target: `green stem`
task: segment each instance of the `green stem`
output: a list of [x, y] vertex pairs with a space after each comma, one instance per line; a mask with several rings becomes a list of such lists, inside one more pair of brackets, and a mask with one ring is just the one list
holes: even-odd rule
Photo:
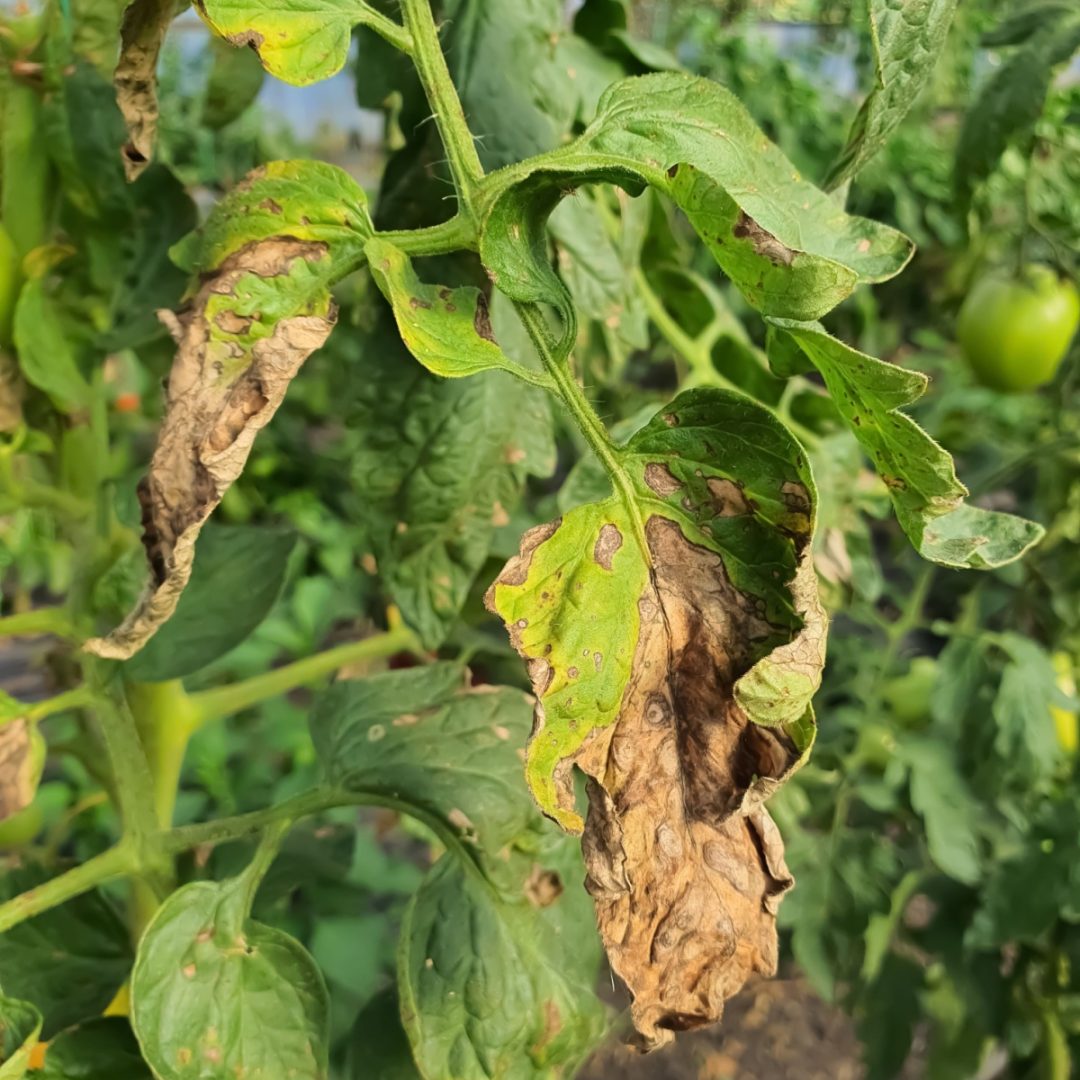
[[70, 870], [0, 905], [0, 935], [22, 922], [68, 901], [103, 883], [135, 872], [139, 864], [134, 849], [122, 843]]
[[409, 256], [422, 256], [443, 254], [464, 249], [475, 250], [477, 243], [476, 227], [468, 216], [458, 213], [447, 221], [434, 226], [409, 230], [388, 230], [375, 233], [378, 237], [392, 243]]
[[[36, 723], [48, 717], [58, 713], [90, 705], [94, 700], [94, 695], [88, 687], [80, 686], [48, 699], [28, 705], [23, 715], [26, 720]], [[0, 727], [5, 722], [0, 719]]]
[[401, 0], [405, 28], [412, 35], [413, 46], [411, 54], [445, 148], [462, 212], [473, 219], [473, 196], [475, 187], [484, 174], [470, 129], [443, 55], [429, 0]]
[[362, 3], [356, 17], [358, 24], [367, 26], [382, 37], [401, 52], [411, 56], [413, 50], [413, 41], [411, 35], [401, 26], [366, 3]]
[[0, 618], [0, 638], [12, 636], [32, 636], [50, 634], [70, 640], [75, 638], [75, 632], [64, 610], [58, 607], [45, 607], [7, 616]]
[[401, 626], [359, 641], [344, 644], [231, 685], [204, 691], [191, 695], [189, 700], [194, 709], [193, 730], [213, 721], [253, 706], [263, 701], [322, 679], [350, 663], [388, 657], [400, 651], [418, 650], [420, 646], [414, 634], [406, 627]]
[[625, 506], [646, 564], [651, 566], [651, 558], [635, 493], [618, 457], [618, 449], [611, 440], [608, 432], [567, 365], [559, 360], [548, 324], [538, 304], [515, 302], [516, 309], [533, 342], [561, 400], [574, 419], [585, 440], [601, 462]]

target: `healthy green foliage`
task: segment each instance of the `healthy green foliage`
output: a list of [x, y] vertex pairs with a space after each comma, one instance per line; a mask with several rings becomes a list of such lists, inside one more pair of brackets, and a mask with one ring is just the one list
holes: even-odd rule
[[125, 1017], [108, 1017], [89, 1021], [64, 1031], [50, 1042], [43, 1067], [37, 1075], [40, 1080], [151, 1080], [152, 1075], [140, 1052], [138, 1044]]
[[0, 991], [0, 1080], [21, 1080], [26, 1075], [31, 1047], [41, 1031], [41, 1016], [31, 1004], [4, 995]]

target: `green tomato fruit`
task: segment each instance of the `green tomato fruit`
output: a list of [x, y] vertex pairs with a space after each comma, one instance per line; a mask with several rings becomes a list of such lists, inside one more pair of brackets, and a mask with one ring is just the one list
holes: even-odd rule
[[979, 280], [965, 299], [960, 312], [957, 329], [960, 345], [977, 378], [986, 386], [1003, 391], [1020, 391], [1032, 389], [1052, 379], [1065, 355], [1080, 322], [1080, 295], [1072, 281], [1060, 279], [1051, 268], [1039, 264], [1029, 264], [1017, 278], [995, 272]]
[[889, 681], [882, 693], [882, 697], [896, 719], [905, 726], [916, 727], [925, 724], [929, 718], [930, 703], [932, 692], [938, 677], [937, 661], [930, 657], [920, 656], [913, 660], [907, 673], [896, 677]]

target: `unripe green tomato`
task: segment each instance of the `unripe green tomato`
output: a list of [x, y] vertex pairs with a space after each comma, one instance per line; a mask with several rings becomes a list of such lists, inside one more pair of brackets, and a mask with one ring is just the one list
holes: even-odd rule
[[937, 661], [930, 657], [921, 656], [913, 659], [908, 672], [891, 680], [885, 687], [882, 696], [896, 719], [906, 726], [917, 726], [926, 722], [929, 717], [931, 695], [938, 677]]
[[1080, 295], [1072, 281], [1059, 278], [1051, 268], [1038, 264], [1028, 264], [1017, 278], [998, 272], [991, 273], [977, 282], [962, 305], [957, 326], [959, 343], [976, 376], [984, 385], [1003, 391], [1029, 390], [1051, 380], [1067, 352], [1080, 320]]
[[860, 727], [855, 753], [860, 760], [873, 769], [884, 770], [895, 755], [896, 741], [890, 728], [883, 724], [868, 722]]

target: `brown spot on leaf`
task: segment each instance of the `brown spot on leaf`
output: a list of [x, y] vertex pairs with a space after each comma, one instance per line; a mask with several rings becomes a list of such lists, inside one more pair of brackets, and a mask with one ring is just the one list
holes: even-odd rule
[[766, 258], [775, 265], [791, 266], [796, 252], [789, 248], [773, 235], [763, 228], [752, 218], [741, 210], [739, 216], [732, 229], [733, 237], [749, 240], [756, 253]]
[[280, 215], [284, 212], [282, 208], [274, 199], [267, 197], [262, 200], [259, 204], [259, 208], [273, 214]]
[[477, 294], [476, 309], [474, 317], [474, 327], [478, 336], [493, 343], [496, 341], [490, 320], [488, 305], [483, 294]]
[[510, 523], [510, 516], [499, 500], [496, 500], [493, 506], [491, 518], [491, 524], [495, 527], [502, 527]]
[[431, 309], [433, 305], [431, 302], [415, 296], [409, 298], [409, 304], [412, 309]]
[[601, 528], [594, 546], [593, 558], [596, 563], [605, 569], [611, 571], [613, 556], [623, 546], [623, 538], [619, 529], [612, 523], [607, 523]]
[[666, 464], [651, 462], [646, 465], [644, 473], [645, 482], [654, 492], [663, 497], [667, 497], [681, 489], [682, 483], [675, 478]]
[[741, 516], [750, 512], [750, 507], [741, 486], [730, 480], [721, 478], [711, 477], [707, 480], [707, 486], [710, 493], [712, 508], [715, 516], [724, 517]]
[[544, 868], [535, 864], [524, 886], [526, 897], [534, 907], [547, 907], [556, 901], [563, 892], [563, 884], [559, 875], [556, 871]]

